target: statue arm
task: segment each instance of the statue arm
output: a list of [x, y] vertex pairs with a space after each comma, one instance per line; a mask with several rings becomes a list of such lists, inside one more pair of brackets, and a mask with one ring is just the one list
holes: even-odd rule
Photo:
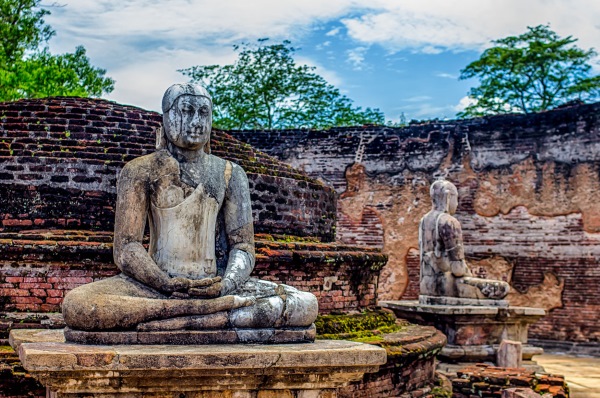
[[141, 163], [142, 159], [137, 159], [125, 165], [119, 176], [117, 186], [117, 199], [115, 219], [115, 228], [113, 254], [115, 263], [124, 274], [154, 289], [165, 292], [173, 292], [171, 278], [154, 262], [142, 244], [149, 203], [147, 182], [148, 180], [146, 168]]
[[451, 271], [454, 276], [459, 277], [471, 275], [465, 260], [463, 243], [462, 230], [460, 223], [453, 217], [444, 217], [446, 220], [440, 220], [439, 233], [444, 245], [450, 264]]
[[231, 176], [225, 196], [224, 203], [225, 230], [229, 246], [228, 262], [223, 279], [222, 294], [228, 294], [240, 288], [248, 279], [254, 267], [255, 261], [254, 234], [250, 194], [247, 176], [241, 167], [232, 163]]

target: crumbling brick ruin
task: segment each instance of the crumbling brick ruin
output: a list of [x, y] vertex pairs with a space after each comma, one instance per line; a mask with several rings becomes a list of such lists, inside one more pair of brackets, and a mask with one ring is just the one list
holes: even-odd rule
[[[42, 397], [45, 390], [24, 371], [15, 352], [6, 345], [11, 328], [62, 328], [64, 324], [59, 307], [66, 292], [82, 284], [115, 275], [118, 271], [112, 260], [112, 240], [116, 177], [125, 162], [155, 150], [155, 130], [160, 126], [161, 116], [156, 113], [107, 101], [76, 98], [53, 98], [0, 103], [0, 398]], [[285, 283], [313, 293], [318, 298], [320, 313], [344, 318], [348, 312], [362, 318], [362, 312], [376, 306], [378, 275], [388, 258], [377, 248], [359, 247], [335, 241], [336, 195], [332, 188], [222, 132], [214, 132], [210, 149], [217, 155], [240, 164], [247, 171], [253, 207], [257, 258], [254, 275], [262, 279]], [[374, 340], [390, 350], [390, 361], [376, 373], [346, 388], [348, 396], [387, 396], [425, 387], [432, 382], [435, 356], [446, 342], [445, 335], [431, 328], [397, 326], [399, 332], [383, 339], [376, 326], [369, 324], [372, 330], [359, 331], [361, 338], [375, 334]], [[406, 365], [405, 374], [396, 375], [398, 364]], [[391, 331], [396, 318], [387, 313], [392, 325], [384, 325]]]
[[359, 128], [336, 128], [324, 131], [231, 132], [234, 136], [326, 182], [339, 193], [337, 233], [339, 239], [348, 243], [382, 247], [390, 260], [381, 275], [379, 293], [381, 299], [416, 298], [418, 291], [418, 220], [430, 209], [429, 186], [436, 177], [445, 176], [458, 186], [460, 201], [457, 217], [462, 223], [468, 260], [478, 276], [500, 277], [506, 274], [513, 288], [509, 299], [513, 304], [546, 307], [550, 314], [531, 328], [531, 334], [535, 338], [587, 342], [600, 342], [600, 199], [600, 103], [568, 107], [533, 115], [507, 115], [459, 121], [435, 121], [398, 128], [366, 126]]

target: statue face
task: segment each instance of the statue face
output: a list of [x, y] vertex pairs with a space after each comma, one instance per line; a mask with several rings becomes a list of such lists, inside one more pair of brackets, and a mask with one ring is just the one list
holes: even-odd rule
[[166, 138], [173, 144], [181, 148], [191, 150], [198, 150], [204, 147], [209, 141], [212, 122], [212, 110], [210, 101], [205, 97], [201, 96], [187, 95], [182, 95], [176, 99], [174, 104], [167, 113], [163, 115], [163, 122]]
[[456, 190], [450, 190], [450, 192], [448, 192], [448, 213], [451, 215], [455, 214], [457, 209], [458, 203], [458, 194]]

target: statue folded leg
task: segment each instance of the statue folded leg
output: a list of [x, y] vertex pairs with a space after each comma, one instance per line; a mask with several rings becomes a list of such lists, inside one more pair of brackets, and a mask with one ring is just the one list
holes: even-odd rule
[[507, 282], [496, 280], [468, 277], [456, 278], [456, 284], [458, 292], [458, 296], [467, 298], [500, 300], [507, 296], [511, 287]]
[[212, 299], [187, 299], [181, 300], [168, 298], [162, 294], [122, 274], [117, 276], [81, 286], [71, 291], [64, 299], [62, 310], [65, 321], [72, 329], [85, 330], [121, 330], [134, 329], [138, 324], [154, 320], [189, 315], [201, 315], [218, 313], [251, 304], [255, 301], [251, 297], [225, 296]]
[[290, 286], [257, 279], [251, 277], [241, 288], [234, 292], [235, 296], [241, 298], [256, 299], [255, 304], [217, 313], [207, 315], [177, 316], [171, 318], [142, 323], [138, 327], [138, 331], [179, 330], [185, 329], [192, 330], [231, 328], [262, 328], [295, 327], [309, 327], [315, 320], [318, 313], [318, 303], [316, 297], [310, 293], [300, 291]]

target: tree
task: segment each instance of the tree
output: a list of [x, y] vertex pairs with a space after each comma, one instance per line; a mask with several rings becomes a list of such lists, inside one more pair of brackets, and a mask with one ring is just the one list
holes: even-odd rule
[[578, 40], [568, 36], [561, 39], [547, 24], [529, 28], [527, 32], [518, 36], [510, 36], [492, 42], [497, 45], [484, 51], [480, 58], [466, 66], [461, 72], [461, 79], [479, 77], [480, 85], [471, 89], [469, 95], [475, 101], [459, 114], [459, 117], [468, 117], [515, 112], [526, 113], [544, 111], [573, 100], [588, 101], [600, 97], [600, 76], [590, 76], [591, 66], [589, 62], [596, 54], [593, 49], [583, 50], [572, 44]]
[[56, 33], [50, 26], [45, 24], [44, 16], [49, 15], [49, 11], [40, 7], [41, 0], [0, 0], [0, 101], [8, 101], [23, 98], [35, 98], [51, 96], [99, 96], [114, 90], [114, 80], [105, 76], [106, 71], [91, 65], [85, 50], [82, 46], [77, 47], [74, 53], [52, 55], [47, 47], [47, 43]]
[[203, 84], [213, 96], [215, 126], [224, 129], [260, 129], [315, 128], [384, 123], [384, 114], [377, 109], [353, 107], [352, 101], [314, 72], [315, 67], [296, 64], [292, 56], [297, 49], [291, 47], [289, 40], [279, 44], [265, 45], [266, 39], [260, 39], [257, 46], [246, 44], [233, 47], [238, 53], [238, 59], [231, 65], [218, 65], [196, 66], [179, 71], [195, 82]]

